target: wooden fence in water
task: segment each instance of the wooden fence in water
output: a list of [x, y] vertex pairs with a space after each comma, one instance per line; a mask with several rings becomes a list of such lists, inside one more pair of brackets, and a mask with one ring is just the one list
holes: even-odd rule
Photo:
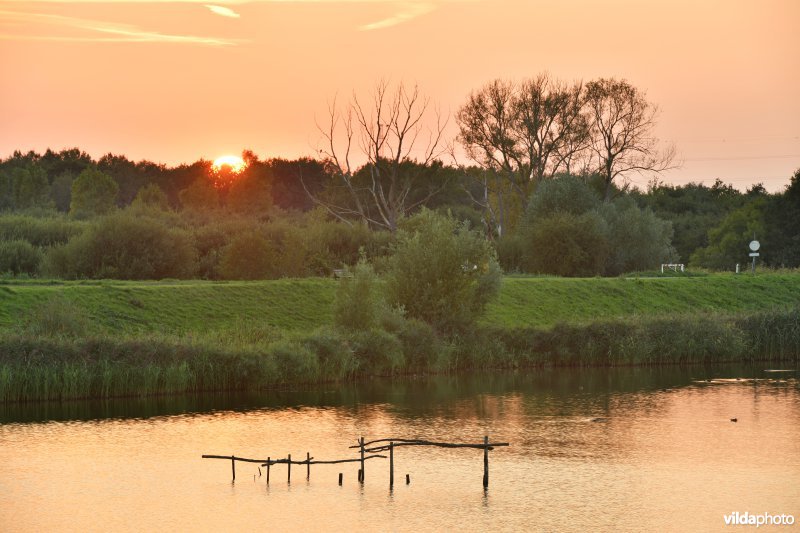
[[[270, 482], [270, 468], [275, 465], [287, 464], [287, 482], [291, 483], [291, 465], [306, 466], [306, 479], [310, 479], [311, 465], [320, 465], [359, 462], [358, 482], [363, 484], [365, 479], [365, 461], [372, 459], [389, 459], [389, 484], [391, 489], [394, 484], [394, 454], [396, 448], [408, 446], [424, 446], [446, 448], [457, 448], [482, 449], [484, 470], [483, 475], [483, 487], [488, 489], [489, 475], [489, 451], [499, 447], [510, 446], [505, 442], [490, 443], [488, 436], [484, 436], [483, 442], [478, 444], [464, 443], [439, 442], [420, 439], [390, 438], [379, 439], [366, 442], [362, 436], [357, 444], [348, 448], [359, 450], [359, 457], [350, 459], [326, 460], [315, 460], [307, 451], [305, 460], [292, 460], [290, 453], [285, 459], [254, 459], [239, 457], [232, 455], [202, 455], [202, 459], [219, 459], [231, 461], [232, 477], [232, 483], [236, 478], [236, 462], [256, 463], [260, 465], [259, 470], [261, 476], [261, 466], [266, 467], [266, 483]], [[341, 486], [343, 480], [343, 474], [339, 473], [338, 481]], [[410, 475], [406, 473], [406, 484], [410, 483]], [[381, 453], [388, 452], [388, 456]]]

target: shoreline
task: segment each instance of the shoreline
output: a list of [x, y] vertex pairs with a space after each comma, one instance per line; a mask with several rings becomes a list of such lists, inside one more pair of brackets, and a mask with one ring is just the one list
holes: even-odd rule
[[556, 367], [590, 368], [641, 367], [705, 364], [738, 364], [800, 361], [800, 307], [745, 313], [688, 315], [593, 322], [586, 324], [558, 324], [549, 329], [484, 326], [452, 338], [431, 337], [429, 328], [409, 331], [343, 332], [326, 326], [305, 334], [295, 333], [277, 337], [262, 344], [241, 345], [236, 349], [200, 340], [150, 336], [130, 337], [56, 337], [6, 336], [0, 340], [0, 403], [143, 397], [178, 394], [257, 391], [355, 381], [363, 382], [377, 376], [434, 375], [481, 371], [489, 372]]

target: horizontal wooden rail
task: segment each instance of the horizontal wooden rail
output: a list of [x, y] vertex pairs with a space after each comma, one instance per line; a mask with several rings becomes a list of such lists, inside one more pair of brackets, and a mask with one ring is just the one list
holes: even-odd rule
[[[497, 447], [509, 446], [509, 443], [483, 443], [479, 444], [461, 443], [452, 443], [428, 441], [419, 439], [380, 439], [364, 443], [364, 446], [383, 442], [394, 443], [394, 447], [405, 446], [430, 446], [446, 448], [461, 448], [484, 449], [492, 450]], [[363, 451], [371, 453], [389, 450], [389, 444], [368, 448]], [[361, 444], [348, 447], [355, 449], [361, 448]]]
[[[313, 465], [320, 464], [334, 464], [350, 462], [361, 462], [359, 458], [352, 459], [332, 460], [313, 460], [314, 458], [299, 460], [277, 459], [273, 460], [259, 459], [252, 459], [233, 456], [211, 455], [202, 455], [201, 458], [206, 459], [220, 459], [252, 463], [257, 463], [263, 466], [269, 466], [277, 464]], [[363, 459], [382, 458], [388, 458], [384, 455], [375, 454], [366, 457]]]

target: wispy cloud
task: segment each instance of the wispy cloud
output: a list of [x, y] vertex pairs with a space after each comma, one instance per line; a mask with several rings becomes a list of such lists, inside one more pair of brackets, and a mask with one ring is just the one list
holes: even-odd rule
[[189, 35], [170, 34], [147, 30], [133, 25], [113, 23], [103, 21], [49, 14], [20, 12], [0, 10], [0, 18], [14, 22], [42, 24], [52, 26], [78, 29], [89, 31], [89, 35], [78, 36], [64, 35], [25, 35], [0, 33], [0, 40], [35, 40], [48, 41], [91, 42], [95, 41], [106, 42], [172, 43], [209, 45], [214, 46], [223, 46], [237, 44], [234, 40], [218, 38]]
[[213, 13], [222, 16], [232, 18], [240, 18], [240, 14], [239, 14], [231, 9], [226, 7], [215, 5], [203, 4]]
[[401, 10], [390, 17], [359, 27], [360, 30], [367, 31], [381, 29], [404, 23], [435, 10], [437, 6], [433, 3], [429, 2], [406, 2], [401, 5]]

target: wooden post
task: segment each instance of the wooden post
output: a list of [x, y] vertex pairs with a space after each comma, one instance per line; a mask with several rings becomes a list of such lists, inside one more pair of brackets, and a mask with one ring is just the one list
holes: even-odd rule
[[484, 436], [484, 468], [483, 485], [484, 489], [488, 488], [489, 478], [488, 462], [488, 458], [489, 446], [488, 445], [489, 441], [488, 436]]
[[361, 473], [360, 480], [363, 484], [364, 480], [364, 471], [365, 473], [364, 466], [364, 436], [360, 437], [360, 455]]
[[358, 482], [363, 482], [363, 471], [360, 469], [359, 468], [357, 476]]
[[407, 485], [410, 484], [410, 474], [406, 474], [406, 483]]
[[307, 452], [307, 461], [306, 459], [307, 467], [307, 480], [311, 479], [310, 478], [310, 454], [311, 453]]
[[268, 457], [267, 462], [267, 466], [266, 483], [269, 484], [270, 477], [271, 459], [272, 458]]
[[291, 476], [291, 454], [288, 454], [287, 467], [288, 465], [287, 476], [287, 482], [291, 483], [290, 482]]
[[390, 488], [394, 487], [393, 486], [394, 480], [394, 461], [393, 457], [394, 451], [394, 446], [393, 442], [390, 442], [389, 449], [389, 459], [390, 459], [389, 463], [390, 467]]
[[339, 473], [338, 479], [338, 483], [341, 487], [343, 480], [343, 473]]
[[236, 474], [235, 469], [235, 460], [233, 454], [231, 457], [232, 477], [232, 482], [235, 482], [235, 478]]

